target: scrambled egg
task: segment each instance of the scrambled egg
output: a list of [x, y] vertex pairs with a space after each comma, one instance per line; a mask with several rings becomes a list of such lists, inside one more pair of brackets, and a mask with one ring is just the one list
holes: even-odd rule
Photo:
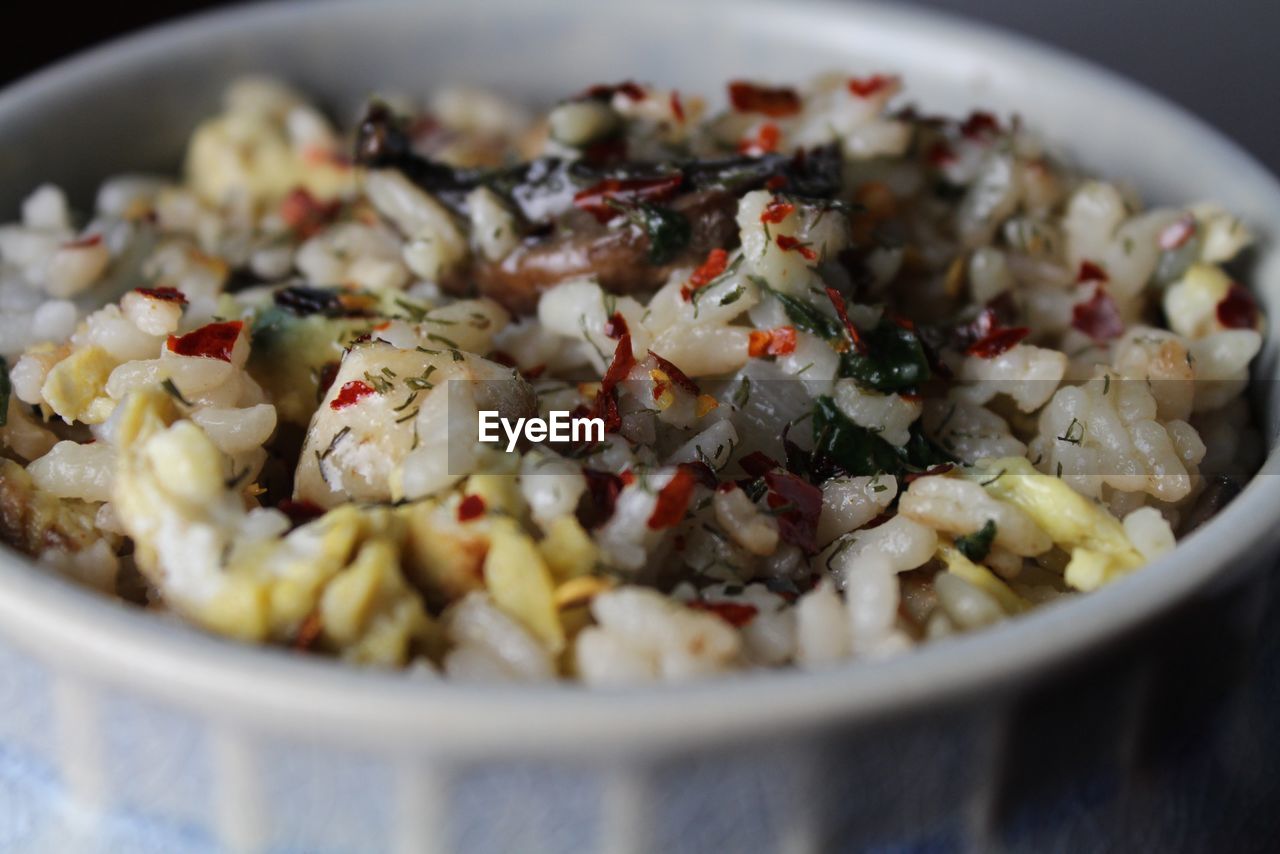
[[1019, 456], [981, 461], [980, 481], [990, 494], [1027, 512], [1055, 543], [1071, 556], [1064, 575], [1069, 586], [1084, 591], [1092, 591], [1141, 566], [1144, 560], [1127, 537], [1120, 523], [1104, 509], [1073, 490], [1058, 478], [1037, 471], [1028, 460]]
[[98, 424], [107, 420], [116, 404], [106, 392], [107, 379], [119, 362], [102, 348], [93, 344], [76, 350], [53, 366], [43, 384], [41, 393], [48, 406], [67, 423], [80, 422], [88, 424]]

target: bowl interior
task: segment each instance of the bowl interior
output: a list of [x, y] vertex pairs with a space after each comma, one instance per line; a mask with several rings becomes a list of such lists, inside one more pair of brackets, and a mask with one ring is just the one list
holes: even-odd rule
[[[468, 83], [543, 104], [594, 82], [636, 77], [721, 100], [725, 80], [742, 76], [792, 82], [825, 70], [901, 73], [908, 98], [927, 110], [962, 112], [977, 106], [1017, 114], [1091, 170], [1131, 179], [1151, 201], [1217, 200], [1237, 212], [1261, 234], [1252, 280], [1269, 310], [1270, 336], [1257, 371], [1270, 448], [1278, 406], [1271, 391], [1280, 313], [1280, 257], [1271, 236], [1280, 231], [1280, 190], [1269, 174], [1221, 136], [1152, 95], [1088, 65], [1006, 34], [909, 8], [782, 2], [540, 2], [400, 3], [288, 3], [216, 13], [103, 47], [0, 92], [0, 219], [11, 220], [22, 197], [41, 181], [59, 182], [85, 210], [102, 177], [126, 171], [175, 171], [189, 130], [213, 109], [226, 82], [250, 70], [280, 75], [312, 95], [345, 122], [374, 90], [420, 93], [445, 83]], [[907, 700], [1060, 657], [1166, 605], [1207, 581], [1228, 558], [1270, 533], [1279, 491], [1263, 476], [1220, 518], [1155, 568], [1097, 595], [884, 665], [854, 667], [826, 674], [752, 677], [724, 686], [678, 688], [685, 716], [705, 710], [707, 725], [724, 723], [717, 710], [752, 695], [760, 718], [806, 707], [812, 713]], [[246, 665], [291, 681], [297, 692], [380, 691], [381, 708], [422, 715], [419, 698], [394, 681], [238, 649], [126, 614], [0, 554], [0, 619], [14, 618], [5, 632], [68, 660], [93, 652], [130, 663], [136, 679], [163, 679], [243, 703], [290, 702], [245, 673]], [[457, 734], [490, 725], [493, 691], [450, 688]], [[574, 695], [577, 735], [594, 709], [618, 711], [617, 695]], [[532, 703], [530, 725], [544, 726], [562, 710], [554, 693]], [[631, 698], [626, 718], [640, 728], [651, 715]], [[1211, 548], [1208, 540], [1233, 525], [1232, 549]], [[771, 696], [779, 679], [788, 679], [788, 699]], [[373, 714], [338, 702], [334, 714]]]

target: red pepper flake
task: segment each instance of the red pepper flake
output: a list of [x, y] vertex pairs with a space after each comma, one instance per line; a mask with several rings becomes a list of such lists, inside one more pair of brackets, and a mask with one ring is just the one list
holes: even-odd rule
[[656, 361], [659, 367], [676, 385], [695, 396], [700, 394], [700, 387], [676, 365], [650, 350], [647, 354]]
[[700, 460], [691, 462], [681, 463], [680, 468], [688, 470], [693, 476], [698, 483], [712, 490], [718, 489], [719, 482], [714, 470], [706, 463]]
[[636, 477], [633, 471], [629, 468], [622, 471], [619, 476], [621, 482], [623, 486], [628, 486], [633, 485], [636, 481]]
[[780, 132], [777, 126], [771, 122], [765, 122], [758, 129], [754, 137], [746, 137], [738, 143], [737, 149], [739, 153], [748, 156], [756, 157], [777, 151], [780, 143]]
[[678, 122], [683, 124], [686, 119], [682, 103], [678, 92], [674, 90], [670, 92], [670, 107], [673, 115]]
[[936, 167], [943, 167], [956, 161], [956, 156], [950, 145], [944, 141], [940, 140], [933, 143], [926, 151], [926, 161], [930, 164]]
[[1238, 329], [1256, 329], [1260, 314], [1257, 303], [1253, 295], [1240, 284], [1232, 282], [1226, 296], [1216, 306], [1216, 315], [1220, 324], [1227, 328]]
[[1074, 306], [1072, 316], [1072, 326], [1089, 337], [1095, 342], [1100, 344], [1119, 337], [1124, 333], [1125, 325], [1114, 300], [1101, 285], [1095, 287], [1094, 292], [1091, 298]]
[[1077, 283], [1092, 282], [1104, 282], [1109, 281], [1109, 277], [1104, 269], [1092, 261], [1084, 260], [1080, 264], [1076, 279]]
[[613, 391], [619, 383], [626, 379], [635, 363], [630, 334], [625, 332], [620, 336], [613, 358], [602, 379], [602, 392]]
[[374, 387], [360, 380], [355, 380], [344, 383], [339, 392], [330, 403], [330, 407], [334, 412], [355, 404], [364, 398], [375, 393]]
[[739, 464], [743, 471], [753, 478], [762, 476], [766, 473], [779, 468], [780, 464], [767, 455], [760, 451], [755, 451], [741, 457]]
[[752, 330], [749, 336], [748, 351], [750, 357], [755, 358], [766, 356], [780, 356], [790, 354], [796, 350], [796, 329], [792, 326], [784, 326], [769, 330]]
[[835, 288], [828, 286], [824, 289], [838, 316], [845, 328], [857, 353], [865, 355], [867, 351], [866, 345], [857, 329], [848, 317], [847, 309], [844, 298]]
[[714, 614], [736, 628], [740, 628], [750, 623], [759, 611], [754, 605], [747, 603], [720, 601], [715, 602], [698, 599], [688, 603], [689, 608]]
[[459, 522], [467, 522], [480, 516], [485, 512], [486, 506], [484, 499], [478, 495], [472, 494], [464, 497], [459, 504], [457, 508], [457, 517]]
[[319, 611], [313, 610], [304, 618], [297, 631], [292, 643], [292, 648], [297, 651], [304, 652], [310, 649], [320, 637], [323, 629], [323, 622]]
[[626, 159], [628, 150], [626, 138], [621, 135], [614, 135], [590, 143], [583, 150], [582, 158], [585, 162], [596, 165], [614, 162]]
[[909, 484], [920, 478], [944, 474], [953, 470], [956, 466], [951, 463], [943, 463], [926, 469], [919, 472], [912, 472], [906, 473], [903, 477], [903, 483]]
[[341, 202], [335, 201], [323, 203], [318, 200], [305, 188], [297, 187], [288, 193], [279, 205], [279, 215], [286, 225], [302, 239], [309, 238], [321, 230], [336, 217], [341, 207]]
[[624, 472], [622, 477], [606, 471], [584, 468], [583, 473], [586, 480], [589, 500], [582, 503], [579, 508], [578, 517], [584, 528], [591, 529], [596, 528], [608, 521], [615, 513], [617, 497], [626, 483], [625, 478], [630, 472]]
[[860, 98], [868, 98], [889, 87], [897, 82], [897, 78], [893, 76], [878, 74], [863, 78], [850, 78], [847, 84], [850, 92]]
[[1158, 238], [1158, 244], [1162, 250], [1169, 251], [1179, 248], [1184, 245], [1194, 236], [1197, 226], [1194, 216], [1187, 214], [1162, 230]]
[[289, 519], [293, 527], [297, 527], [322, 516], [325, 512], [324, 508], [308, 500], [282, 499], [277, 506], [277, 509], [284, 513]]
[[818, 521], [822, 508], [822, 491], [798, 476], [787, 472], [771, 471], [763, 475], [769, 491], [766, 501], [775, 512], [775, 518], [778, 524], [780, 537], [786, 542], [796, 546], [807, 553], [816, 552], [816, 534]]
[[792, 236], [780, 234], [776, 236], [775, 241], [780, 248], [785, 251], [796, 251], [804, 258], [809, 261], [815, 261], [817, 258], [816, 253], [807, 245]]
[[719, 484], [716, 488], [716, 492], [726, 494], [730, 493], [739, 488], [737, 484], [732, 481], [726, 481]]
[[776, 224], [780, 223], [789, 215], [794, 212], [795, 208], [794, 204], [775, 198], [768, 203], [762, 212], [760, 218], [762, 223]]
[[620, 214], [609, 202], [654, 202], [663, 201], [673, 196], [683, 183], [683, 176], [679, 173], [664, 177], [623, 179], [617, 178], [605, 179], [575, 194], [573, 201], [575, 206], [590, 213], [601, 223], [605, 223]]
[[102, 241], [102, 235], [98, 233], [93, 233], [63, 244], [63, 248], [72, 249], [89, 248], [99, 245]]
[[743, 81], [734, 81], [729, 83], [728, 88], [730, 101], [734, 109], [741, 112], [759, 113], [775, 118], [790, 116], [799, 112], [801, 107], [800, 98], [794, 89], [784, 87], [774, 88], [759, 86]]
[[611, 339], [618, 340], [624, 335], [629, 334], [629, 329], [625, 318], [618, 312], [614, 312], [606, 321], [604, 327], [604, 334]]
[[772, 192], [776, 192], [784, 188], [788, 182], [786, 175], [773, 175], [767, 179], [764, 186], [768, 190]]
[[995, 329], [969, 346], [966, 350], [966, 354], [990, 359], [998, 356], [1013, 348], [1030, 334], [1030, 329], [1026, 327], [1007, 328]]
[[624, 81], [617, 84], [601, 84], [593, 85], [572, 100], [610, 100], [616, 94], [621, 94], [633, 101], [644, 100], [648, 95], [643, 87], [632, 81]]
[[678, 468], [672, 478], [658, 493], [655, 507], [646, 523], [649, 529], [656, 530], [670, 528], [680, 523], [689, 504], [697, 481], [695, 474], [684, 466]]
[[998, 134], [1000, 129], [998, 121], [991, 113], [984, 111], [973, 111], [964, 121], [960, 127], [961, 134], [970, 139], [979, 138], [987, 134]]
[[135, 291], [146, 297], [167, 302], [172, 302], [182, 305], [186, 305], [188, 301], [184, 293], [176, 288], [168, 286], [163, 286], [154, 288], [136, 288]]
[[727, 266], [728, 252], [723, 249], [717, 248], [711, 250], [706, 259], [691, 275], [681, 290], [681, 294], [684, 301], [690, 301], [693, 291], [705, 286], [723, 274]]
[[213, 358], [230, 363], [233, 349], [243, 328], [243, 321], [224, 321], [208, 324], [182, 336], [169, 336], [167, 340], [167, 349], [180, 355]]

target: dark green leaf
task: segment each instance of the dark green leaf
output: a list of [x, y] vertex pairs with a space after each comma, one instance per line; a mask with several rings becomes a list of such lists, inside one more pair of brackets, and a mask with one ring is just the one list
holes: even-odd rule
[[994, 520], [989, 519], [978, 531], [959, 537], [954, 541], [957, 548], [968, 560], [978, 563], [987, 557], [997, 532], [997, 526]]
[[929, 364], [920, 341], [914, 331], [902, 327], [887, 318], [882, 318], [876, 327], [863, 335], [866, 346], [865, 355], [852, 350], [841, 356], [841, 376], [854, 378], [862, 386], [881, 391], [898, 391], [917, 387], [930, 378]]
[[751, 276], [751, 280], [764, 291], [770, 294], [781, 303], [788, 317], [798, 329], [817, 335], [827, 340], [837, 339], [844, 334], [842, 327], [836, 319], [825, 314], [813, 306], [797, 298], [773, 289], [761, 277]]
[[902, 469], [903, 461], [894, 447], [877, 434], [851, 421], [836, 406], [831, 397], [823, 396], [816, 399], [813, 418], [814, 454], [815, 461], [833, 465], [845, 473], [855, 476], [871, 476], [882, 472], [897, 475]]
[[902, 453], [908, 467], [914, 470], [923, 471], [941, 465], [957, 463], [956, 459], [942, 447], [925, 435], [921, 422], [917, 421], [909, 427], [910, 436], [907, 443], [904, 447]]
[[656, 266], [666, 264], [687, 247], [691, 239], [692, 231], [689, 221], [683, 214], [669, 209], [641, 203], [636, 208], [643, 221], [642, 227], [650, 241], [648, 257], [650, 262]]

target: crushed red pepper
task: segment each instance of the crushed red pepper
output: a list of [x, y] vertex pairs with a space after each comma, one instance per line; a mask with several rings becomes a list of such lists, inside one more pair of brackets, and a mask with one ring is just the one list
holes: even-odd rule
[[730, 101], [734, 109], [740, 112], [759, 113], [774, 118], [786, 117], [799, 113], [801, 106], [800, 98], [795, 90], [787, 87], [775, 88], [760, 86], [743, 81], [732, 81], [728, 87]]
[[647, 522], [648, 529], [660, 530], [672, 527], [680, 523], [689, 504], [698, 479], [691, 470], [682, 466], [675, 473], [670, 480], [658, 493], [654, 509]]
[[375, 393], [375, 388], [360, 380], [353, 380], [344, 384], [329, 405], [332, 410], [338, 411], [357, 403], [362, 399]]
[[457, 517], [459, 522], [467, 522], [480, 516], [485, 512], [486, 506], [484, 499], [480, 496], [475, 494], [471, 494], [465, 496], [458, 505], [457, 510]]
[[1091, 298], [1074, 306], [1072, 316], [1072, 326], [1089, 337], [1098, 344], [1117, 338], [1125, 332], [1125, 325], [1114, 300], [1100, 284], [1095, 289]]
[[179, 355], [212, 358], [230, 362], [232, 352], [244, 325], [242, 321], [222, 321], [205, 325], [182, 336], [169, 335], [166, 346], [169, 350]]
[[794, 352], [796, 348], [796, 331], [794, 326], [784, 326], [769, 330], [752, 330], [749, 335], [748, 348], [749, 357], [756, 358], [767, 356], [780, 356], [789, 354]]
[[691, 275], [681, 290], [681, 295], [684, 301], [690, 301], [693, 292], [705, 286], [723, 274], [727, 266], [728, 252], [718, 247], [710, 251], [706, 259]]
[[176, 303], [180, 305], [186, 305], [188, 301], [184, 293], [176, 288], [169, 286], [161, 286], [152, 288], [140, 287], [135, 289], [136, 292], [146, 297], [162, 301]]
[[776, 236], [775, 241], [780, 248], [785, 251], [796, 251], [806, 260], [811, 261], [815, 261], [817, 257], [816, 253], [806, 244], [794, 237], [780, 234]]
[[740, 628], [750, 623], [758, 613], [757, 607], [749, 603], [743, 603], [723, 601], [709, 601], [698, 599], [687, 603], [690, 608], [714, 614], [736, 628]]
[[1260, 314], [1256, 300], [1250, 292], [1238, 283], [1232, 282], [1225, 297], [1218, 303], [1215, 314], [1218, 320], [1224, 327], [1235, 329], [1256, 329]]
[[677, 173], [668, 176], [654, 178], [608, 178], [576, 193], [573, 199], [574, 206], [590, 213], [601, 223], [607, 223], [621, 213], [610, 203], [643, 202], [660, 202], [671, 198], [683, 184], [683, 175]]

